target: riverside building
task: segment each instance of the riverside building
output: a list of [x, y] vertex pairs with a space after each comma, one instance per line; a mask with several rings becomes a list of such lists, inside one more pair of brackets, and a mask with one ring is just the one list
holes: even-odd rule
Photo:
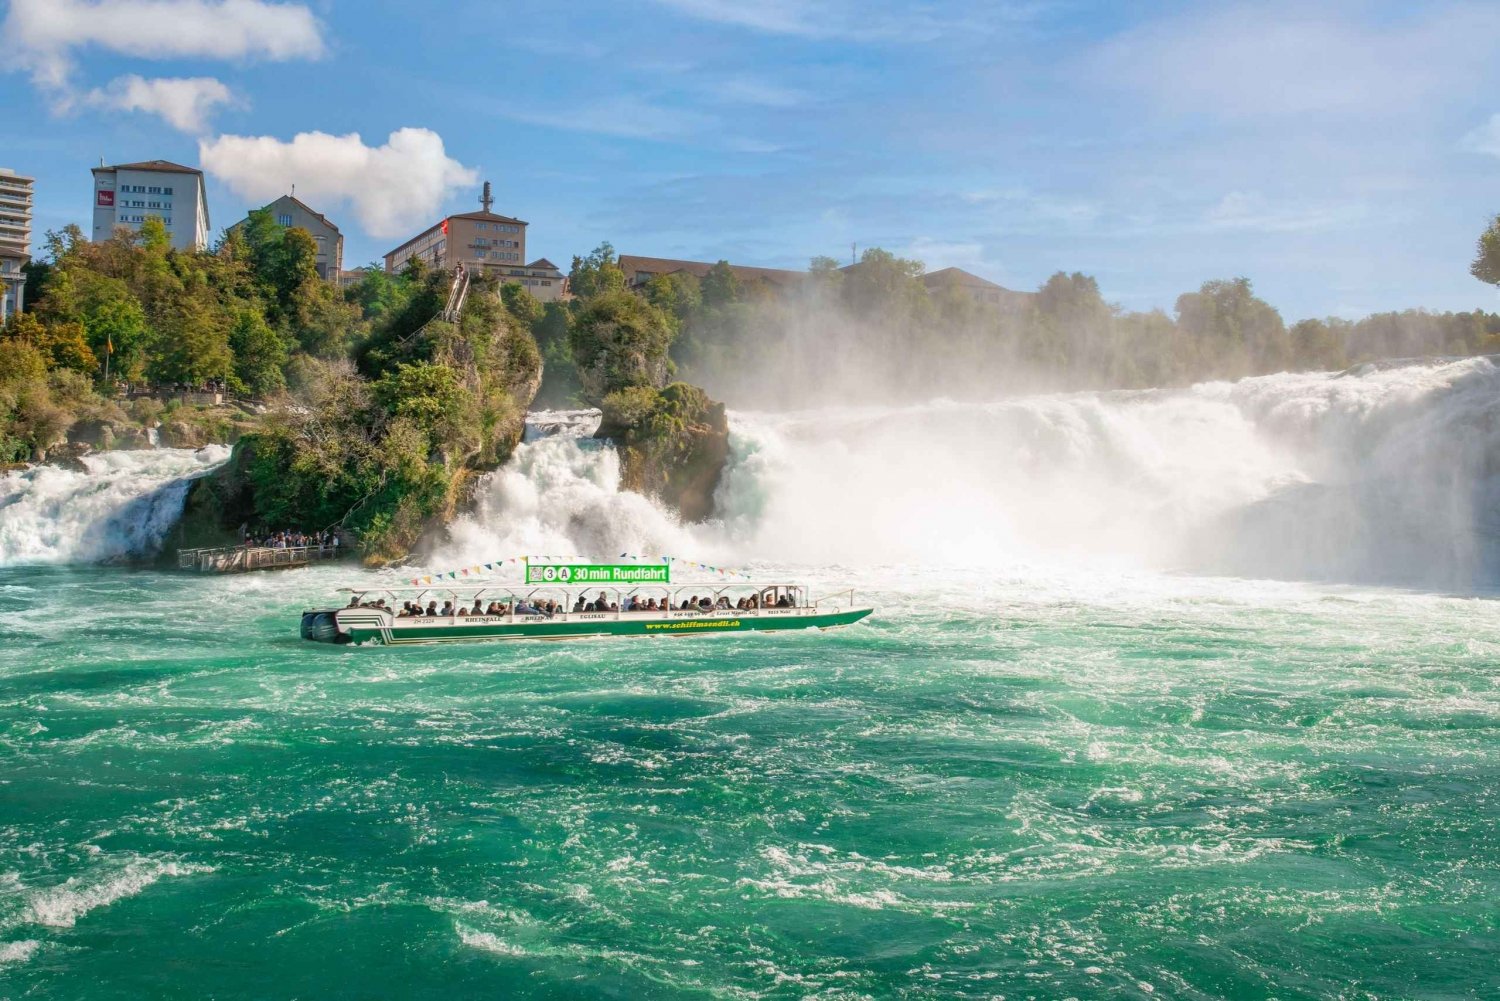
[[[344, 239], [338, 227], [327, 218], [288, 193], [263, 207], [279, 225], [285, 228], [301, 228], [310, 233], [317, 245], [316, 271], [326, 281], [341, 282]], [[231, 230], [239, 229], [248, 222], [248, 218], [232, 225]]]
[[29, 259], [33, 191], [34, 179], [21, 175], [9, 168], [0, 168], [0, 324], [12, 314], [24, 310], [25, 273], [22, 269]]
[[93, 168], [94, 191], [92, 240], [100, 241], [110, 238], [118, 226], [137, 231], [147, 218], [155, 216], [161, 219], [170, 237], [172, 247], [181, 250], [202, 250], [208, 245], [210, 222], [202, 170], [162, 160], [152, 160], [133, 163]]
[[567, 279], [557, 266], [544, 257], [527, 263], [526, 248], [527, 221], [493, 213], [490, 182], [485, 182], [481, 199], [482, 211], [451, 215], [411, 238], [383, 256], [387, 273], [396, 273], [413, 257], [435, 268], [455, 268], [461, 264], [472, 273], [483, 273], [495, 276], [501, 281], [522, 285], [538, 299], [549, 302], [564, 297], [567, 291]]

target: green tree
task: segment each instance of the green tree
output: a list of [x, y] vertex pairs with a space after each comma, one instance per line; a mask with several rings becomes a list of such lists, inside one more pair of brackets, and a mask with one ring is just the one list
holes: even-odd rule
[[499, 294], [506, 310], [513, 319], [525, 329], [533, 330], [543, 317], [544, 308], [541, 302], [528, 290], [522, 285], [512, 282], [503, 282], [500, 287]]
[[622, 291], [626, 288], [626, 277], [618, 265], [613, 246], [606, 240], [585, 257], [573, 256], [569, 287], [577, 300], [585, 301], [606, 293]]
[[606, 395], [631, 386], [661, 387], [669, 374], [668, 353], [672, 340], [672, 328], [665, 315], [641, 297], [624, 291], [613, 291], [598, 295], [589, 301], [573, 320], [569, 336], [569, 345], [576, 364], [584, 398], [598, 406]]
[[743, 291], [740, 282], [727, 261], [721, 260], [713, 265], [704, 276], [701, 282], [701, 296], [702, 304], [705, 309], [715, 309], [727, 306], [740, 301]]
[[1230, 280], [1205, 281], [1198, 292], [1181, 295], [1176, 304], [1179, 325], [1186, 333], [1202, 341], [1206, 361], [1221, 376], [1236, 377], [1252, 373], [1282, 370], [1291, 361], [1291, 347], [1282, 318], [1274, 308], [1255, 296], [1249, 279], [1241, 277]]
[[284, 372], [289, 353], [285, 344], [266, 322], [263, 313], [252, 308], [242, 308], [236, 316], [229, 331], [229, 346], [233, 353], [234, 376], [244, 388], [254, 395], [263, 397], [275, 394], [284, 389], [286, 383]]
[[1471, 265], [1470, 272], [1475, 278], [1487, 283], [1500, 285], [1500, 215], [1497, 215], [1489, 226], [1478, 239], [1476, 256]]

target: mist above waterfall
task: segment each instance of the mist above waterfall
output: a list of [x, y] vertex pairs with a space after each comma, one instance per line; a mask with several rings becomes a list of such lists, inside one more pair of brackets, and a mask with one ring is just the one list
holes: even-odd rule
[[512, 465], [484, 481], [476, 513], [460, 521], [432, 560], [480, 560], [523, 552], [572, 553], [665, 552], [721, 561], [859, 565], [891, 562], [1006, 567], [1052, 563], [1461, 589], [1500, 585], [1500, 537], [1492, 518], [1500, 417], [1500, 370], [1487, 357], [1335, 374], [1275, 375], [1168, 390], [1029, 395], [981, 403], [936, 402], [900, 407], [835, 408], [779, 414], [733, 413], [731, 462], [719, 487], [717, 521], [685, 527], [644, 498], [617, 491], [617, 466], [609, 447], [567, 438], [540, 439], [523, 446]]

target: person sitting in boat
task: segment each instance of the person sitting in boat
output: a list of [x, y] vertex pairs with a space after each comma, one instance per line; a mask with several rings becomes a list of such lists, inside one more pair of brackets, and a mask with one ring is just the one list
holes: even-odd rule
[[572, 610], [575, 613], [585, 612], [586, 608], [586, 603], [584, 595], [580, 594], [577, 599]]
[[435, 600], [430, 600], [425, 611], [425, 615], [429, 617], [435, 617], [438, 613], [437, 605]]
[[540, 610], [529, 602], [523, 599], [516, 605], [516, 613], [522, 615], [541, 615]]
[[452, 600], [445, 600], [441, 610], [441, 615], [446, 617], [454, 615], [454, 606]]
[[360, 606], [360, 595], [355, 595], [351, 597], [347, 607], [353, 608]]
[[780, 608], [789, 608], [794, 607], [790, 596], [784, 594], [777, 599], [775, 607]]
[[476, 597], [472, 606], [471, 615], [481, 615], [485, 614], [483, 610], [482, 604], [480, 599]]

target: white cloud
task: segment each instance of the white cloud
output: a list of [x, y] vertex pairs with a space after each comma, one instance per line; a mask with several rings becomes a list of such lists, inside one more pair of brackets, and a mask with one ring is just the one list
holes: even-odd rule
[[290, 142], [271, 137], [224, 136], [199, 141], [201, 165], [238, 195], [252, 202], [268, 201], [289, 191], [295, 183], [300, 197], [324, 211], [329, 203], [349, 204], [361, 228], [375, 237], [392, 238], [406, 235], [415, 227], [432, 223], [451, 189], [478, 183], [478, 172], [447, 156], [441, 136], [426, 128], [405, 128], [392, 132], [384, 146], [367, 146], [357, 133], [335, 136], [319, 132], [299, 133]]
[[1139, 92], [1166, 109], [1229, 116], [1292, 116], [1317, 112], [1387, 118], [1394, 110], [1430, 113], [1432, 101], [1474, 79], [1493, 52], [1493, 39], [1500, 35], [1500, 6], [1452, 5], [1373, 25], [1358, 19], [1359, 7], [1345, 8], [1282, 4], [1220, 7], [1200, 6], [1126, 31], [1084, 56], [1079, 69], [1101, 87]]
[[1471, 151], [1500, 157], [1500, 114], [1493, 114], [1485, 124], [1475, 128], [1464, 136], [1461, 142], [1462, 148]]
[[126, 55], [148, 59], [195, 58], [283, 60], [320, 57], [325, 49], [320, 27], [311, 11], [303, 4], [266, 2], [262, 0], [12, 0], [1, 33], [16, 53], [20, 65], [31, 70], [38, 84], [57, 89], [67, 84], [73, 50], [92, 46]]
[[231, 104], [235, 101], [228, 87], [215, 78], [162, 78], [146, 79], [134, 74], [113, 80], [106, 88], [92, 90], [82, 101], [89, 106], [130, 111], [142, 111], [158, 115], [179, 130], [192, 134], [201, 134], [207, 131], [209, 118], [218, 106]]

